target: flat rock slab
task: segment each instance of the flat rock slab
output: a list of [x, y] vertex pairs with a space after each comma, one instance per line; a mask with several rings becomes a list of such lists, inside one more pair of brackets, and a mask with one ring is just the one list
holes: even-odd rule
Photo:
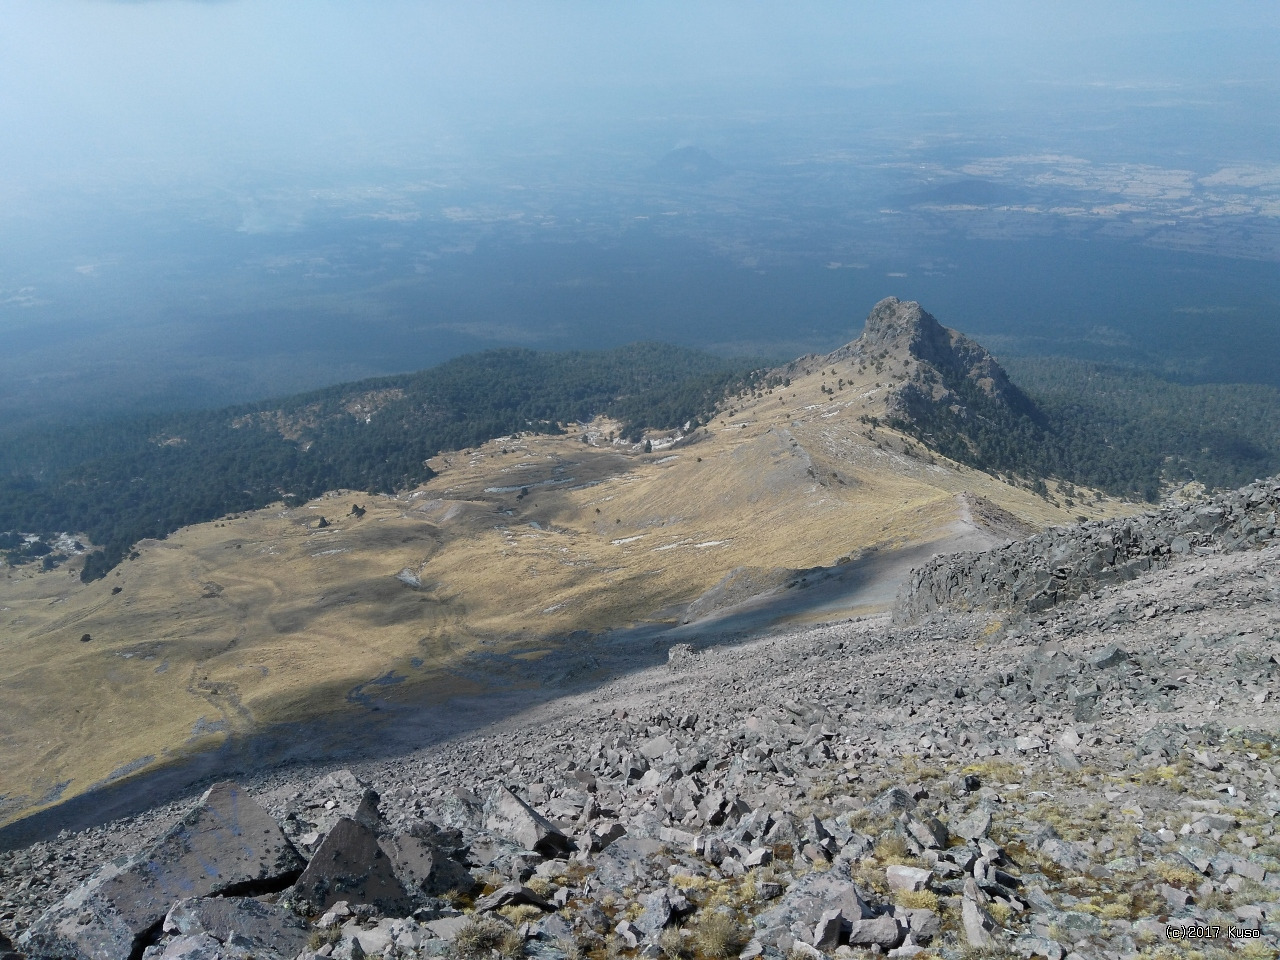
[[344, 817], [338, 821], [318, 849], [294, 887], [295, 894], [310, 901], [323, 912], [340, 900], [353, 904], [369, 904], [390, 916], [404, 916], [413, 909], [411, 897], [396, 874], [393, 861], [381, 847], [374, 831], [364, 824]]
[[306, 922], [291, 911], [250, 898], [231, 897], [189, 899], [180, 901], [172, 907], [164, 921], [164, 931], [189, 936], [203, 933], [211, 936], [221, 944], [228, 944], [234, 938], [236, 946], [250, 949], [259, 960], [292, 960], [306, 946], [309, 936], [309, 928]]
[[477, 913], [492, 911], [508, 905], [530, 905], [547, 912], [555, 912], [555, 906], [539, 896], [527, 887], [517, 884], [507, 885], [488, 895], [480, 898], [475, 903], [475, 909]]
[[20, 940], [19, 947], [32, 958], [67, 960], [117, 960], [132, 954], [140, 937], [159, 926], [172, 904], [179, 899], [214, 895], [230, 890], [250, 893], [254, 887], [277, 890], [301, 870], [305, 863], [269, 814], [231, 781], [211, 786], [194, 809], [147, 851], [108, 865], [40, 917]]

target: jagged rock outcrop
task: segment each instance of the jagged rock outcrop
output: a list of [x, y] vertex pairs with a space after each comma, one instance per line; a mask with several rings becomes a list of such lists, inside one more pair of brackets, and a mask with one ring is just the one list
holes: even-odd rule
[[1093, 591], [1100, 586], [1130, 580], [1179, 555], [1217, 553], [1256, 548], [1277, 539], [1277, 512], [1280, 508], [1280, 482], [1272, 478], [1202, 502], [1175, 505], [1137, 517], [1089, 522], [1076, 527], [1052, 529], [989, 551], [939, 556], [910, 574], [898, 598], [894, 615], [896, 622], [905, 623], [942, 610], [1004, 610], [1035, 613]]

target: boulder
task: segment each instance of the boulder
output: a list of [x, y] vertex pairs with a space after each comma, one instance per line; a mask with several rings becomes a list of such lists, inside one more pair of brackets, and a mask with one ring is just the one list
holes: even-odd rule
[[240, 960], [249, 956], [246, 952], [228, 948], [208, 934], [201, 933], [173, 938], [160, 945], [149, 947], [142, 953], [143, 960]]
[[931, 871], [925, 869], [896, 864], [886, 867], [886, 880], [890, 889], [897, 891], [918, 892], [925, 889], [932, 875]]
[[796, 928], [802, 929], [806, 938], [810, 936], [809, 931], [815, 930], [823, 914], [831, 910], [839, 910], [846, 921], [856, 921], [872, 917], [873, 912], [863, 900], [851, 879], [840, 870], [842, 865], [838, 864], [828, 871], [811, 873], [790, 884], [785, 893], [774, 905], [754, 918], [758, 938], [768, 946], [776, 946]]
[[876, 917], [856, 920], [851, 923], [848, 939], [849, 946], [868, 948], [876, 945], [884, 951], [899, 946], [905, 937], [905, 930], [894, 917], [885, 914]]
[[181, 898], [215, 895], [230, 890], [246, 892], [277, 890], [296, 877], [305, 863], [268, 813], [231, 781], [213, 785], [188, 814], [147, 851], [108, 865], [43, 914], [20, 939], [19, 948], [31, 957], [73, 960], [113, 960], [133, 954], [142, 935], [159, 925], [174, 902]]
[[812, 938], [812, 944], [819, 950], [825, 952], [832, 952], [839, 945], [845, 922], [842, 912], [839, 908], [824, 911], [816, 924]]
[[525, 848], [546, 857], [558, 857], [566, 855], [570, 849], [570, 841], [560, 829], [536, 811], [504, 786], [499, 786], [490, 796], [484, 807], [484, 829], [518, 843]]
[[969, 878], [965, 882], [961, 913], [962, 924], [966, 940], [971, 946], [977, 949], [995, 947], [997, 924], [986, 908], [986, 897], [973, 879]]
[[465, 892], [475, 887], [475, 880], [464, 866], [451, 858], [433, 842], [412, 833], [400, 833], [379, 839], [379, 845], [390, 860], [393, 872], [407, 891], [412, 895], [438, 896], [451, 890]]

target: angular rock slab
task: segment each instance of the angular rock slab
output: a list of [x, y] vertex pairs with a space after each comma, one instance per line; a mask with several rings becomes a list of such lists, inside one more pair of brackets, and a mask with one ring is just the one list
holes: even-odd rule
[[891, 865], [886, 868], [886, 880], [890, 889], [896, 891], [918, 892], [925, 890], [932, 876], [931, 871], [904, 865]]
[[404, 916], [413, 910], [412, 899], [396, 874], [393, 861], [381, 847], [375, 834], [369, 827], [349, 818], [342, 818], [333, 827], [293, 887], [295, 894], [312, 902], [323, 912], [341, 899], [353, 904], [368, 904], [391, 916]]
[[438, 896], [451, 890], [466, 892], [475, 887], [475, 879], [464, 866], [452, 859], [434, 843], [408, 833], [401, 833], [394, 837], [384, 837], [378, 842], [391, 861], [393, 870], [408, 892], [431, 896]]
[[132, 954], [139, 938], [158, 926], [175, 900], [213, 895], [232, 890], [280, 887], [301, 870], [305, 863], [269, 814], [230, 780], [213, 785], [187, 815], [148, 850], [105, 866], [58, 904], [46, 911], [20, 939], [19, 946], [30, 958], [65, 960], [118, 960]]
[[484, 827], [491, 832], [519, 843], [526, 849], [536, 852], [545, 857], [563, 856], [569, 852], [570, 842], [560, 829], [536, 811], [504, 786], [500, 786], [490, 796], [484, 807]]
[[475, 901], [475, 912], [480, 913], [496, 910], [506, 905], [530, 905], [547, 912], [555, 912], [556, 906], [540, 897], [529, 888], [518, 884], [509, 884]]

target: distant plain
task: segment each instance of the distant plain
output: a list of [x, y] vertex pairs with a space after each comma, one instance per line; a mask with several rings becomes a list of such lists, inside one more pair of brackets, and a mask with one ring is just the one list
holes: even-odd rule
[[[986, 110], [971, 104], [909, 115], [882, 105], [875, 90], [814, 90], [798, 116], [791, 101], [723, 115], [711, 104], [689, 103], [687, 116], [636, 118], [632, 124], [538, 126], [526, 120], [448, 150], [423, 145], [376, 169], [324, 168], [193, 185], [158, 170], [49, 197], [34, 192], [0, 210], [1, 433], [62, 419], [245, 401], [377, 374], [417, 369], [465, 352], [510, 344], [541, 349], [599, 348], [650, 338], [774, 361], [832, 348], [856, 333], [865, 306], [887, 295], [919, 300], [1002, 355], [1066, 355], [1133, 364], [1177, 379], [1280, 383], [1280, 168], [1263, 141], [1267, 131], [1229, 124], [1212, 88], [1159, 99], [1150, 89], [1085, 88], [1039, 91], [1060, 120], [1053, 132], [1030, 132], [1031, 106]], [[1270, 87], [1230, 91], [1241, 110]], [[1189, 127], [1220, 135], [1174, 144]]]

